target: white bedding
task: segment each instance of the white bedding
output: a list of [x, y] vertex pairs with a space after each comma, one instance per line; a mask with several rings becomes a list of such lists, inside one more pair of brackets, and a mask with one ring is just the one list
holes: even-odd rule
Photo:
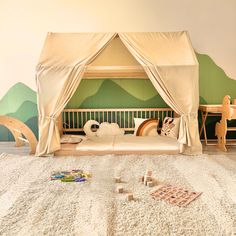
[[100, 137], [95, 136], [93, 137], [89, 137], [85, 140], [84, 140], [78, 145], [77, 143], [76, 150], [87, 151], [113, 151], [113, 148], [114, 136], [110, 136]]
[[179, 144], [177, 140], [172, 138], [162, 136], [158, 135], [159, 136], [117, 136], [115, 137], [115, 141], [113, 145], [114, 150], [121, 151], [125, 151], [127, 150], [132, 151], [151, 150], [149, 151], [164, 150], [179, 150]]
[[177, 140], [172, 138], [161, 136], [141, 136], [125, 135], [123, 136], [117, 136], [95, 137], [91, 137], [86, 140], [83, 140], [81, 143], [77, 144], [76, 150], [83, 151], [143, 151], [141, 150], [146, 151], [146, 150], [151, 151], [162, 151], [166, 150], [177, 151], [180, 149], [179, 144]]

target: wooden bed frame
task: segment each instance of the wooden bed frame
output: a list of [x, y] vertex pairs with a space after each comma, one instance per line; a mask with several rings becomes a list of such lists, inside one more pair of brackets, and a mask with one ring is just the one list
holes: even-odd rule
[[124, 131], [134, 131], [134, 118], [157, 118], [161, 124], [166, 116], [171, 117], [177, 117], [178, 115], [170, 108], [120, 108], [116, 109], [108, 108], [103, 109], [64, 109], [61, 116], [59, 120], [59, 129], [61, 134], [71, 133], [76, 132], [83, 132], [83, 127], [88, 120], [95, 120], [100, 123], [104, 122], [108, 122], [112, 123], [113, 122], [118, 124], [120, 128], [124, 129]]
[[[83, 127], [86, 122], [91, 119], [96, 120], [100, 123], [105, 122], [116, 123], [126, 132], [130, 132], [134, 131], [134, 118], [155, 118], [159, 119], [159, 131], [165, 117], [177, 117], [178, 115], [170, 108], [119, 108], [115, 109], [109, 108], [103, 109], [64, 109], [58, 121], [59, 130], [61, 135], [64, 134], [74, 134], [83, 132]], [[75, 155], [94, 155], [117, 154], [119, 155], [128, 154], [177, 154], [177, 151], [151, 151], [147, 150], [134, 152], [136, 151], [98, 151], [94, 152], [88, 151], [82, 151], [76, 150], [76, 144], [61, 144], [61, 149], [55, 153], [56, 156]]]
[[226, 139], [227, 131], [236, 131], [236, 127], [228, 127], [227, 122], [229, 120], [236, 119], [236, 105], [231, 105], [230, 102], [230, 95], [229, 97], [228, 95], [223, 98], [222, 111], [222, 117], [220, 121], [216, 123], [215, 132], [216, 135], [218, 139], [218, 144], [219, 149], [226, 152], [227, 150], [225, 144], [226, 146]]

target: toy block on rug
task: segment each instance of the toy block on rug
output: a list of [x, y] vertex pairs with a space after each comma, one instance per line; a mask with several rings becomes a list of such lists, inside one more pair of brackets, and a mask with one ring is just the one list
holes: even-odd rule
[[132, 193], [128, 193], [130, 194], [127, 194], [127, 200], [130, 201], [134, 200], [133, 194]]
[[199, 192], [193, 192], [186, 189], [168, 184], [166, 185], [162, 185], [156, 189], [153, 193], [152, 191], [151, 196], [155, 199], [163, 200], [169, 203], [170, 204], [182, 207], [188, 206], [187, 205], [198, 197], [203, 193]]
[[115, 183], [121, 183], [121, 177], [120, 176], [116, 176], [115, 179]]
[[141, 182], [145, 185], [149, 187], [153, 187], [154, 186], [156, 182], [155, 180], [152, 176], [152, 170], [146, 170], [146, 171], [144, 176], [140, 176], [139, 178], [139, 182]]
[[82, 170], [79, 169], [75, 169], [71, 171], [57, 171], [52, 173], [51, 176], [51, 180], [61, 180], [61, 182], [86, 182], [90, 177], [91, 179], [91, 174], [89, 172], [85, 172]]
[[116, 189], [117, 192], [119, 193], [123, 193], [124, 192], [124, 188], [122, 186], [118, 186]]
[[154, 186], [154, 182], [153, 181], [149, 181], [148, 183], [147, 181], [147, 186], [149, 187], [153, 187]]

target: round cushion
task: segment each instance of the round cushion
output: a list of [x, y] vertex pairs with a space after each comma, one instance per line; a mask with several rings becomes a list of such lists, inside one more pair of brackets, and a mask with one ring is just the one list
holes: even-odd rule
[[85, 124], [83, 128], [84, 132], [85, 132], [86, 136], [93, 137], [91, 136], [96, 136], [96, 132], [93, 132], [92, 130], [92, 126], [97, 126], [95, 125], [99, 126], [99, 122], [98, 122], [95, 120], [88, 120]]

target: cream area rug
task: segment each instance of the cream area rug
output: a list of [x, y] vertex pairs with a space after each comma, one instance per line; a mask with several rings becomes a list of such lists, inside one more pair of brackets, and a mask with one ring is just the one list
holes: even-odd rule
[[[212, 156], [204, 155], [191, 157], [179, 155], [175, 156], [161, 155], [162, 156], [140, 155], [118, 156], [110, 155], [104, 156], [40, 158], [27, 156], [18, 156], [1, 154], [0, 159], [0, 235], [20, 235], [25, 236], [30, 235], [34, 236], [47, 235], [84, 235], [89, 236], [97, 235], [101, 236], [110, 235], [134, 236], [139, 235], [189, 235], [193, 236], [230, 235], [236, 235], [236, 161], [221, 155]], [[138, 182], [138, 177], [144, 173], [147, 168], [153, 170], [153, 176], [157, 178], [159, 182], [181, 186], [198, 192], [203, 192], [201, 196], [186, 207], [173, 206], [163, 201], [152, 199], [149, 194], [155, 187], [151, 189]], [[92, 179], [86, 183], [65, 183], [58, 181], [50, 181], [50, 172], [58, 170], [69, 170], [78, 168], [92, 172]], [[134, 193], [135, 201], [126, 201], [126, 194], [119, 194], [115, 192], [117, 184], [114, 183], [113, 176], [121, 175], [124, 182], [122, 184], [126, 191]]]

